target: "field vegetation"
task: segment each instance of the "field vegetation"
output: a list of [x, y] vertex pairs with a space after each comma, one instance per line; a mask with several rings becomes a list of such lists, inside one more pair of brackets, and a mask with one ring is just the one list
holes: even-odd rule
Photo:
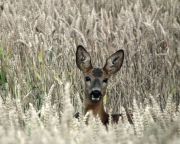
[[[96, 143], [100, 144], [127, 143], [131, 144], [138, 143], [149, 144], [156, 143], [165, 144], [167, 143], [176, 144], [180, 143], [180, 35], [180, 0], [66, 0], [0, 0], [0, 144], [10, 144], [14, 143], [23, 144], [47, 144], [51, 143], [56, 144], [87, 144]], [[125, 58], [121, 71], [110, 79], [107, 92], [104, 100], [107, 112], [115, 114], [122, 113], [125, 119], [117, 124], [110, 123], [107, 131], [98, 118], [93, 118], [91, 113], [85, 116], [82, 115], [84, 91], [84, 84], [83, 75], [76, 66], [75, 61], [76, 46], [80, 44], [83, 45], [91, 55], [93, 65], [100, 68], [104, 65], [106, 58], [117, 50], [122, 49], [125, 51]], [[127, 109], [133, 113], [133, 125], [129, 124], [124, 110]], [[76, 112], [80, 112], [80, 119], [78, 120], [73, 117]], [[89, 125], [84, 123], [89, 116]]]

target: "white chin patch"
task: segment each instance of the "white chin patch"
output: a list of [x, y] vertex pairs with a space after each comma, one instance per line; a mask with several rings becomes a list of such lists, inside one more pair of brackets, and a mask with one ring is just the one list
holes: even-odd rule
[[92, 100], [95, 101], [99, 101], [100, 99], [101, 98], [96, 98], [92, 97]]

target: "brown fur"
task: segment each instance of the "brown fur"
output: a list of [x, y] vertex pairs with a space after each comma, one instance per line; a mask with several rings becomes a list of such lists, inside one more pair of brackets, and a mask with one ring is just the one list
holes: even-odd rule
[[[109, 114], [105, 112], [104, 108], [103, 101], [100, 101], [100, 103], [94, 104], [86, 104], [85, 107], [86, 105], [85, 109], [85, 113], [89, 111], [93, 111], [92, 112], [94, 116], [100, 115], [99, 116], [103, 124], [105, 125], [109, 124]], [[113, 114], [111, 115], [112, 119], [113, 124], [114, 123], [119, 123], [117, 122], [121, 119], [123, 122], [123, 118], [122, 114]], [[126, 109], [126, 115], [130, 124], [133, 124], [132, 118], [132, 114], [128, 113]]]

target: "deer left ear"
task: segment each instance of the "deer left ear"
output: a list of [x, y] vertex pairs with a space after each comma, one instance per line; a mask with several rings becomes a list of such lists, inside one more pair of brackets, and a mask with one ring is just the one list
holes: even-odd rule
[[110, 56], [106, 61], [106, 63], [103, 69], [106, 73], [110, 75], [114, 74], [118, 71], [119, 71], [123, 63], [124, 57], [124, 52], [121, 48], [121, 50], [119, 50]]

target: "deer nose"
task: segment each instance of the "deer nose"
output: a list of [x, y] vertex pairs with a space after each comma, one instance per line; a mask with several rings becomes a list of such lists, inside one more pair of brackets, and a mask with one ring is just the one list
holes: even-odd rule
[[99, 90], [95, 90], [91, 92], [91, 95], [92, 101], [99, 101], [102, 94], [101, 93]]
[[99, 90], [96, 90], [92, 91], [91, 95], [95, 98], [99, 98], [101, 96], [101, 92]]

